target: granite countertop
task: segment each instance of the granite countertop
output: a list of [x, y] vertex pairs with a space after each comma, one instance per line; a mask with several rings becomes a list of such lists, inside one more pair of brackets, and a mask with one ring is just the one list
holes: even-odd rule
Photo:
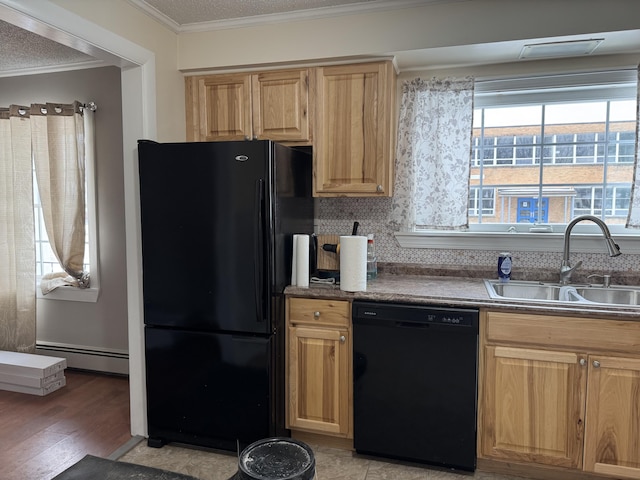
[[482, 278], [437, 275], [423, 275], [382, 273], [375, 280], [368, 282], [366, 291], [358, 292], [345, 292], [335, 285], [311, 284], [308, 288], [293, 286], [286, 287], [285, 294], [296, 297], [337, 299], [346, 300], [360, 300], [403, 303], [425, 304], [441, 306], [480, 307], [504, 310], [516, 310], [540, 313], [589, 317], [599, 317], [640, 320], [640, 306], [585, 305], [528, 300], [494, 299], [489, 296]]

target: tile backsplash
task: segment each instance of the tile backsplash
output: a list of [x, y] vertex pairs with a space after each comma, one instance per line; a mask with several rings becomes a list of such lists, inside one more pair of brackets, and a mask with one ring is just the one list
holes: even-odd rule
[[[358, 221], [360, 225], [358, 233], [363, 235], [374, 233], [377, 256], [380, 263], [417, 265], [426, 270], [442, 271], [443, 269], [458, 270], [479, 270], [485, 272], [493, 272], [497, 262], [497, 251], [412, 248], [403, 248], [399, 245], [389, 224], [389, 215], [393, 198], [318, 198], [317, 203], [316, 233], [347, 235], [351, 233], [353, 222]], [[548, 271], [552, 276], [556, 275], [562, 260], [562, 252], [532, 252], [511, 250], [514, 262], [513, 278], [527, 279], [531, 272]], [[585, 275], [589, 273], [614, 272], [624, 276], [640, 274], [640, 255], [624, 254], [618, 257], [610, 257], [605, 253], [580, 254], [580, 259], [589, 267], [589, 271], [581, 272]], [[548, 278], [553, 281], [558, 278]]]

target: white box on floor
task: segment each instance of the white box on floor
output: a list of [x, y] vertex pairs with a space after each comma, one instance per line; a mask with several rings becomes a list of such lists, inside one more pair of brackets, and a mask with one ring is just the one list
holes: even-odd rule
[[0, 390], [3, 390], [21, 393], [36, 395], [40, 396], [44, 396], [57, 390], [65, 386], [66, 384], [66, 377], [62, 376], [62, 377], [50, 383], [43, 387], [32, 387], [21, 385], [16, 385], [16, 384], [0, 382]]
[[62, 358], [16, 352], [0, 351], [0, 373], [44, 378], [64, 370], [67, 366], [65, 358]]
[[45, 377], [28, 376], [24, 375], [12, 374], [0, 372], [0, 383], [6, 383], [31, 387], [37, 387], [35, 388], [45, 387], [51, 383], [64, 377], [64, 370], [61, 370], [56, 373]]

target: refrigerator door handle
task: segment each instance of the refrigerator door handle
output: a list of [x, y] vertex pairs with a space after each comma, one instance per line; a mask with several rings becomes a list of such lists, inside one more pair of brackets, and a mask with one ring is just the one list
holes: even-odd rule
[[263, 212], [264, 204], [264, 180], [260, 179], [256, 181], [255, 204], [254, 213], [256, 218], [254, 218], [254, 245], [256, 261], [254, 271], [254, 293], [256, 301], [256, 313], [258, 322], [264, 321], [264, 240], [264, 216]]

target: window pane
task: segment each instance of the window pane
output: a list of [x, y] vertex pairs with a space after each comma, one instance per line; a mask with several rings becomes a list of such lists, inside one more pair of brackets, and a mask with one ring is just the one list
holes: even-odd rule
[[[474, 115], [474, 144], [479, 151], [474, 153], [474, 158], [484, 158], [482, 164], [472, 162], [469, 210], [472, 223], [567, 223], [576, 216], [587, 214], [597, 216], [610, 223], [624, 223], [628, 207], [635, 149], [635, 101], [604, 101], [557, 103], [511, 107], [477, 109]], [[492, 197], [484, 197], [484, 191], [494, 192]]]

